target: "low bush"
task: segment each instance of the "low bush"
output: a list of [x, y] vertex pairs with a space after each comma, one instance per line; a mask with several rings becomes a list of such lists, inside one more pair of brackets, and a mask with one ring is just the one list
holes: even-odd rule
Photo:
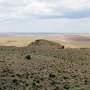
[[31, 60], [31, 55], [26, 55], [25, 58]]

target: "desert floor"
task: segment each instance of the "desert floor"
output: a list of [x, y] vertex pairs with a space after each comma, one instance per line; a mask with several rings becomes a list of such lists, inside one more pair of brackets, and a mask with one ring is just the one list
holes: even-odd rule
[[65, 46], [65, 48], [90, 48], [90, 34], [1, 34], [0, 37], [0, 46], [15, 46], [20, 47], [28, 45], [29, 43], [33, 42], [37, 39], [44, 39], [54, 41], [59, 43]]

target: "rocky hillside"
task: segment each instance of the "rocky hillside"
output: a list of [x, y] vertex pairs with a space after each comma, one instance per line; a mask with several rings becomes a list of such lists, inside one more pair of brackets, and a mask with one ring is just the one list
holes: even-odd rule
[[40, 39], [36, 40], [36, 41], [29, 44], [28, 46], [34, 46], [45, 47], [49, 47], [50, 48], [51, 47], [60, 49], [64, 49], [64, 46], [60, 44], [55, 42], [42, 39]]
[[[53, 41], [41, 40], [36, 40], [35, 42], [25, 47], [6, 47], [4, 46], [0, 47], [0, 90], [89, 90], [90, 88], [90, 49], [85, 49], [87, 48], [81, 49], [58, 49], [58, 47], [63, 47], [63, 46], [57, 43], [51, 42]], [[55, 47], [57, 48], [54, 48]]]

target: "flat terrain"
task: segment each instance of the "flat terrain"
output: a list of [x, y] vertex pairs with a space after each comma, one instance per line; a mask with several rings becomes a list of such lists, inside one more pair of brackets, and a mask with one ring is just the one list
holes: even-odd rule
[[80, 48], [82, 49], [66, 49], [62, 48], [62, 46], [57, 43], [45, 40], [38, 40], [34, 43], [32, 43], [27, 46], [23, 47], [15, 47], [7, 46], [9, 47], [4, 46], [0, 47], [0, 90], [90, 90], [90, 49]]
[[16, 46], [21, 47], [22, 46], [26, 46], [30, 43], [36, 40], [37, 39], [44, 39], [53, 41], [58, 42], [63, 45], [66, 47], [64, 48], [90, 48], [90, 34], [5, 34], [7, 35], [3, 34], [5, 35], [0, 35], [0, 46]]

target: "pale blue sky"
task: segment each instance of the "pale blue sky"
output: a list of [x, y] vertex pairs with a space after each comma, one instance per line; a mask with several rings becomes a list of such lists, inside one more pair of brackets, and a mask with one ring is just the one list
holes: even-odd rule
[[57, 32], [66, 33], [64, 32], [71, 33], [90, 33], [90, 0], [0, 0], [0, 32]]

